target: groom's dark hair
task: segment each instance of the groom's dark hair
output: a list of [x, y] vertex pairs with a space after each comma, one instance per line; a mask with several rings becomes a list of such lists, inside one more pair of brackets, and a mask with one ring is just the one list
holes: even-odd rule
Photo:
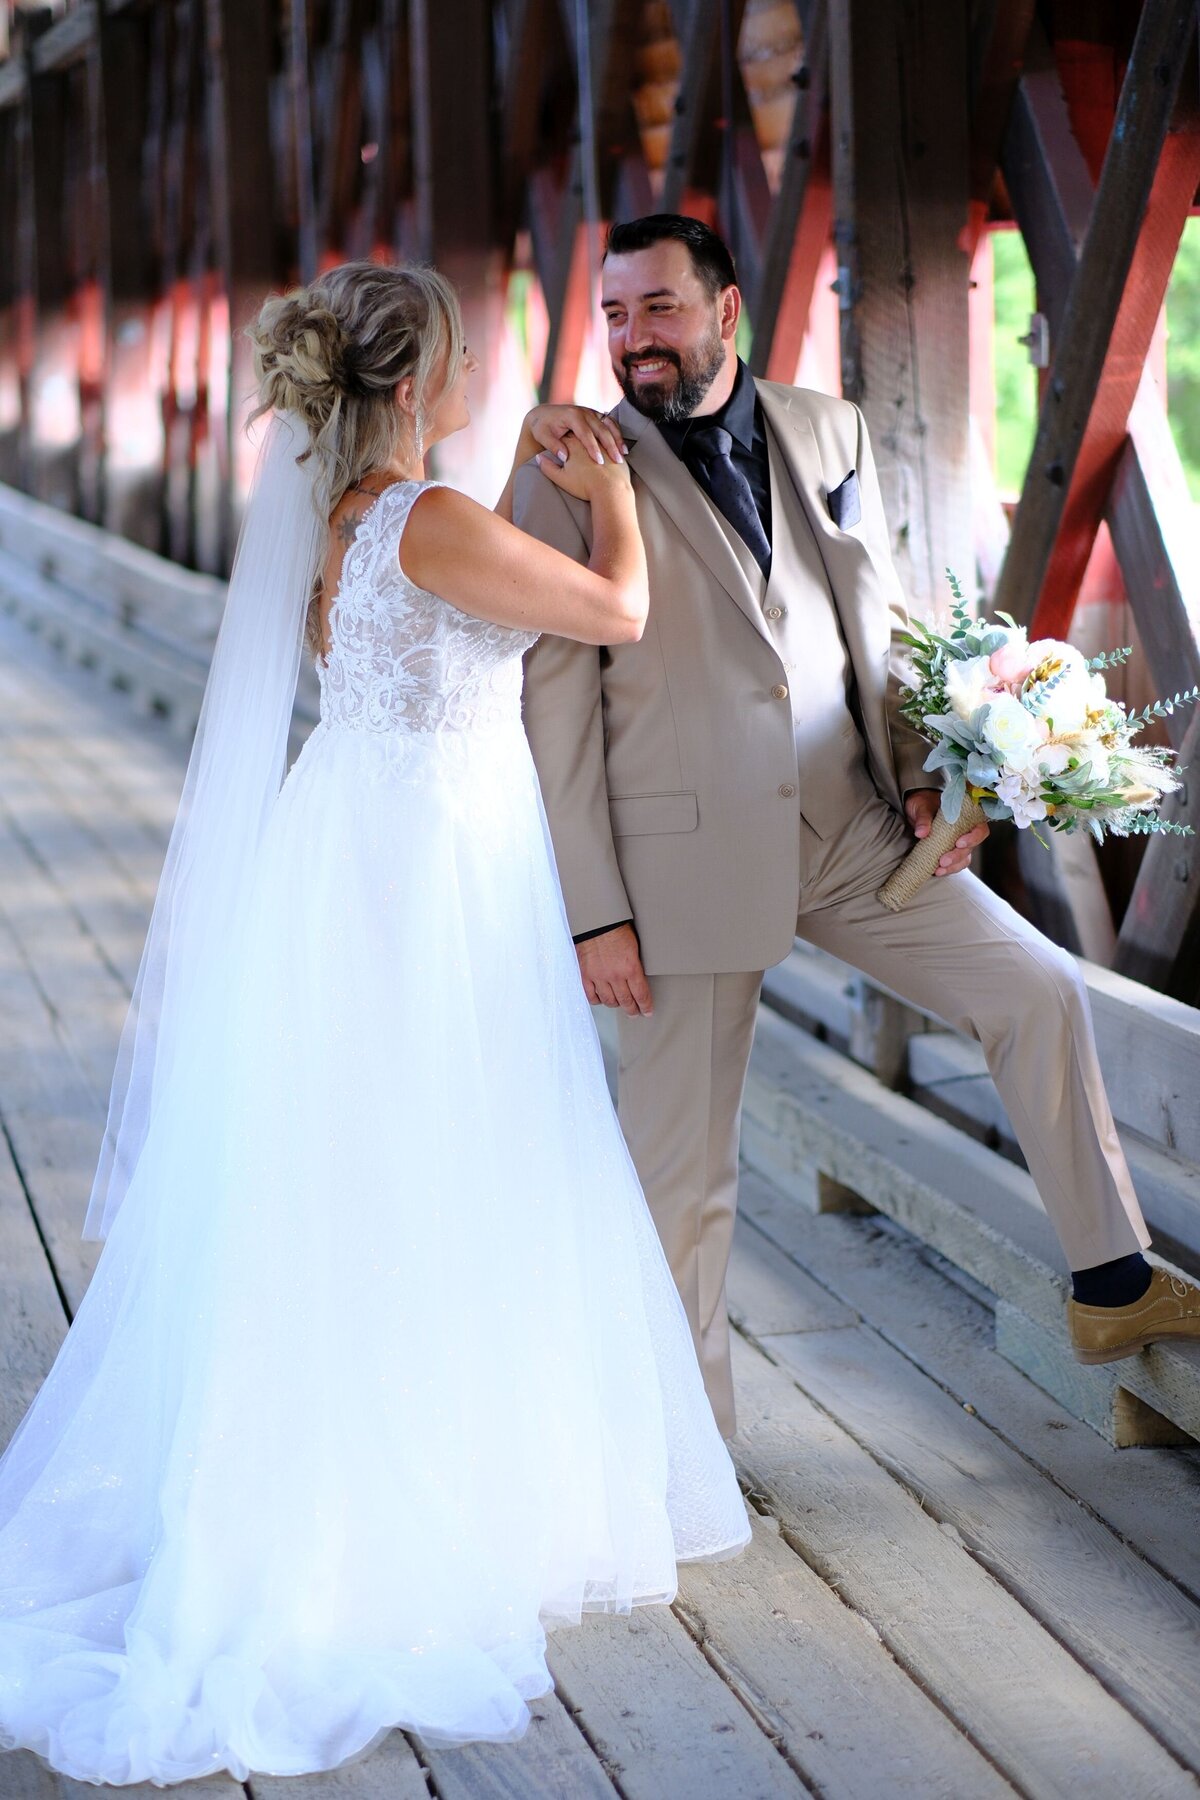
[[695, 217], [666, 213], [658, 213], [611, 225], [607, 235], [605, 254], [627, 254], [646, 249], [659, 242], [671, 240], [683, 243], [688, 250], [695, 270], [710, 296], [714, 297], [721, 289], [736, 284], [736, 273], [733, 258], [726, 244], [708, 225]]

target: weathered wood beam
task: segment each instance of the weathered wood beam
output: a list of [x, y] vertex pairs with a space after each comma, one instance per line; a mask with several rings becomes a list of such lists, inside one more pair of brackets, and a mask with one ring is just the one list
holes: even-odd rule
[[590, 284], [596, 246], [589, 241], [589, 229], [584, 218], [583, 175], [579, 147], [575, 147], [564, 183], [559, 188], [550, 171], [536, 171], [530, 183], [529, 218], [533, 259], [550, 321], [544, 365], [539, 382], [539, 398], [543, 401], [571, 400], [594, 301]]
[[30, 84], [24, 84], [19, 105], [15, 108], [12, 138], [17, 202], [17, 211], [13, 260], [15, 297], [14, 308], [16, 360], [19, 397], [19, 416], [16, 459], [19, 485], [28, 492], [33, 490], [32, 382], [36, 347], [37, 289], [37, 228], [34, 189], [32, 111]]
[[363, 202], [364, 236], [371, 251], [397, 255], [402, 234], [399, 219], [400, 196], [411, 192], [411, 140], [410, 45], [404, 19], [403, 0], [379, 0], [376, 59], [367, 58], [364, 69], [366, 103], [371, 117], [376, 154], [367, 166]]
[[0, 257], [0, 481], [15, 485], [20, 476], [20, 446], [21, 424], [19, 356], [19, 298], [17, 250], [21, 204], [17, 136], [17, 114], [16, 110], [0, 111], [0, 243], [10, 247], [9, 254]]
[[828, 170], [827, 102], [828, 92], [828, 0], [816, 0], [809, 10], [804, 42], [804, 62], [796, 76], [797, 95], [779, 190], [772, 206], [763, 249], [753, 320], [752, 369], [757, 374], [789, 383], [795, 376], [819, 268], [832, 225], [832, 193]]
[[195, 142], [199, 129], [200, 83], [204, 57], [203, 20], [189, 0], [172, 6], [173, 30], [164, 172], [162, 286], [169, 309], [168, 357], [163, 396], [163, 552], [178, 562], [190, 562], [193, 552], [191, 421], [184, 407], [194, 388], [197, 374], [193, 320], [197, 296], [191, 278], [198, 177], [204, 167]]
[[985, 226], [1001, 148], [1023, 64], [1024, 52], [1035, 13], [1035, 0], [986, 0], [978, 9], [973, 25], [971, 51], [973, 72], [970, 137], [970, 202], [964, 247], [972, 260]]
[[611, 219], [630, 219], [647, 215], [659, 210], [659, 203], [652, 186], [650, 170], [639, 144], [621, 157], [615, 169], [608, 212]]
[[289, 133], [297, 211], [296, 259], [299, 281], [308, 282], [316, 276], [318, 265], [318, 228], [313, 118], [310, 65], [311, 43], [309, 0], [285, 0], [287, 25], [286, 50], [286, 77], [289, 102]]
[[541, 104], [547, 67], [562, 39], [561, 18], [555, 0], [514, 0], [507, 10], [508, 31], [507, 54], [501, 74], [501, 141], [500, 192], [498, 200], [498, 231], [501, 242], [508, 246], [517, 232], [525, 203], [527, 182], [539, 148]]
[[[1114, 547], [1124, 573], [1141, 649], [1156, 692], [1167, 694], [1200, 683], [1200, 560], [1196, 555], [1196, 511], [1160, 395], [1147, 374], [1131, 411], [1128, 437], [1119, 457], [1105, 513]], [[1178, 711], [1164, 722], [1178, 750], [1189, 723], [1189, 715]]]
[[318, 116], [322, 122], [318, 174], [317, 226], [319, 261], [345, 257], [354, 222], [354, 210], [361, 182], [361, 155], [363, 107], [363, 82], [361, 48], [366, 26], [364, 0], [333, 0]]
[[830, 119], [844, 394], [861, 405], [869, 422], [900, 579], [916, 608], [927, 612], [946, 604], [945, 566], [969, 581], [974, 563], [970, 524], [968, 261], [958, 241], [968, 208], [967, 19], [959, 0], [916, 0], [900, 9], [887, 0], [845, 0], [830, 11]]
[[20, 174], [15, 113], [9, 114], [0, 113], [0, 245], [6, 246], [8, 253], [0, 257], [0, 308], [11, 306], [16, 297], [18, 272], [16, 255], [19, 209], [19, 185]]
[[25, 292], [30, 307], [28, 376], [31, 405], [29, 448], [30, 491], [55, 504], [74, 511], [78, 500], [78, 441], [62, 442], [57, 419], [47, 441], [47, 400], [44, 379], [48, 365], [55, 376], [74, 374], [64, 366], [73, 271], [68, 244], [69, 209], [65, 204], [68, 186], [68, 136], [71, 120], [66, 73], [31, 74], [28, 105], [32, 255], [32, 282]]
[[[693, 0], [679, 29], [683, 68], [667, 159], [661, 205], [663, 211], [694, 211], [693, 191], [714, 197], [720, 188], [729, 122], [724, 120], [723, 73], [721, 62], [722, 0]], [[727, 0], [729, 35], [736, 44], [746, 0]]]
[[1057, 0], [1049, 12], [1053, 25], [1052, 52], [1074, 134], [1086, 162], [1094, 186], [1098, 185], [1111, 136], [1121, 84], [1143, 6], [1142, 0]]
[[[1155, 835], [1148, 840], [1133, 893], [1120, 928], [1114, 969], [1191, 1005], [1200, 1004], [1200, 836]], [[1193, 708], [1179, 754], [1186, 786], [1164, 804], [1163, 816], [1200, 831], [1200, 713]]]
[[1005, 183], [1036, 279], [1038, 305], [1049, 321], [1052, 341], [1057, 338], [1092, 208], [1095, 190], [1078, 144], [1073, 135], [1057, 71], [1041, 33], [1034, 31], [1028, 65], [1019, 82], [1002, 150], [1001, 164]]
[[[580, 117], [565, 179], [559, 184], [549, 168], [536, 171], [529, 185], [529, 219], [534, 262], [549, 315], [550, 326], [539, 392], [541, 399], [569, 399], [574, 392], [582, 349], [598, 302], [592, 283], [600, 252], [600, 218], [587, 218], [589, 179], [586, 122]], [[613, 117], [622, 79], [627, 97], [632, 42], [617, 44], [610, 27], [617, 27], [632, 41], [634, 24], [625, 0], [605, 0], [602, 6], [589, 9], [588, 51], [597, 125], [596, 142], [600, 141], [599, 123], [604, 108]], [[562, 18], [578, 69], [580, 48], [569, 0], [562, 0]], [[605, 182], [611, 196], [611, 177], [635, 127], [630, 106], [623, 139]], [[603, 204], [598, 189], [595, 204]]]
[[207, 48], [207, 141], [217, 257], [229, 308], [228, 410], [226, 416], [211, 423], [220, 454], [220, 523], [222, 562], [229, 566], [250, 472], [242, 426], [253, 389], [253, 357], [243, 332], [267, 290], [283, 274], [276, 263], [273, 161], [269, 127], [274, 22], [270, 0], [206, 0]]
[[49, 309], [64, 306], [70, 295], [70, 271], [65, 239], [63, 212], [66, 172], [67, 93], [62, 79], [56, 74], [35, 78], [31, 83], [31, 116], [33, 143], [32, 185], [35, 214], [36, 251], [35, 276], [38, 308]]
[[434, 0], [410, 0], [413, 108], [415, 220], [419, 254], [445, 266], [452, 275], [468, 267], [497, 245], [492, 136], [489, 6], [486, 0], [457, 0], [453, 8]]
[[46, 29], [31, 46], [30, 59], [32, 72], [36, 75], [62, 72], [85, 59], [92, 49], [98, 29], [98, 8], [95, 0], [77, 0], [77, 4]]
[[166, 454], [162, 380], [157, 353], [156, 313], [162, 304], [168, 221], [175, 217], [169, 206], [169, 158], [175, 13], [169, 5], [117, 8], [108, 0], [101, 15], [100, 54], [109, 206], [107, 226], [108, 294], [104, 501], [104, 525], [155, 551], [166, 538]]
[[1195, 0], [1146, 0], [1088, 229], [1063, 314], [1033, 451], [997, 593], [997, 604], [1050, 635], [1065, 635], [1107, 499], [1132, 404], [1186, 216], [1200, 180], [1200, 133], [1195, 122], [1167, 137], [1188, 44], [1195, 31]]
[[722, 111], [728, 122], [723, 128], [725, 151], [717, 198], [718, 224], [734, 256], [739, 282], [751, 319], [758, 314], [764, 251], [774, 204], [740, 71], [735, 67], [726, 83], [725, 104]]
[[128, 12], [114, 16], [107, 10], [102, 17], [98, 41], [105, 221], [105, 262], [111, 302], [144, 304], [152, 297], [154, 280], [152, 245], [146, 226], [142, 159], [148, 133], [151, 49], [147, 21]]
[[15, 109], [24, 101], [27, 85], [27, 68], [23, 58], [14, 57], [0, 66], [0, 111]]
[[[613, 196], [623, 161], [632, 153], [640, 154], [640, 143], [631, 97], [641, 0], [589, 0], [583, 10], [588, 21], [586, 52], [591, 75], [592, 137], [590, 147], [583, 142], [587, 124], [582, 117], [581, 83], [577, 80], [577, 93], [580, 109], [578, 124], [581, 144], [592, 157], [597, 180], [597, 202], [599, 217], [611, 217]], [[578, 0], [559, 0], [561, 15], [578, 73], [582, 75], [585, 47], [580, 41]]]
[[79, 383], [82, 426], [81, 463], [81, 494], [83, 515], [94, 523], [103, 523], [106, 458], [106, 418], [105, 393], [108, 360], [109, 282], [109, 188], [100, 29], [93, 38], [83, 71], [84, 123], [80, 138], [83, 165], [80, 171], [82, 214], [79, 224], [77, 290], [80, 319]]

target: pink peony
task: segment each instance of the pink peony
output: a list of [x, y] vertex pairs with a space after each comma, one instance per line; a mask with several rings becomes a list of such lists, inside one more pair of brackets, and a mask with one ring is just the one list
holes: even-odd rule
[[1023, 633], [1012, 633], [1004, 645], [989, 656], [989, 670], [994, 679], [1015, 692], [1031, 672], [1035, 663], [1027, 638]]

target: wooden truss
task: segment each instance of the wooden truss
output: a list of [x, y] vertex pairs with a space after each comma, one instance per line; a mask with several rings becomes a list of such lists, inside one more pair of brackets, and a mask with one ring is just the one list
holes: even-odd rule
[[[1115, 546], [1153, 686], [1173, 690], [1200, 679], [1200, 571], [1191, 544], [1193, 515], [1163, 411], [1142, 373], [1180, 236], [1200, 179], [1195, 0], [786, 0], [122, 0], [10, 0], [10, 31], [0, 38], [0, 477], [207, 569], [227, 566], [248, 471], [240, 428], [251, 378], [241, 328], [266, 291], [354, 256], [433, 258], [457, 279], [474, 311], [502, 318], [508, 274], [519, 267], [536, 278], [548, 326], [535, 374], [544, 397], [573, 394], [593, 321], [601, 222], [650, 210], [688, 210], [715, 221], [733, 245], [753, 331], [748, 354], [755, 373], [790, 382], [827, 282], [837, 291], [842, 391], [861, 406], [873, 437], [902, 580], [919, 608], [943, 603], [943, 569], [989, 568], [988, 597], [1041, 630], [1066, 633], [1101, 524]], [[970, 443], [972, 268], [990, 222], [1015, 220], [1028, 248], [1051, 347], [1030, 471], [1009, 528]], [[1194, 1001], [1200, 994], [1200, 873], [1188, 839], [1151, 843], [1119, 904], [1118, 965]], [[1047, 876], [1042, 911], [1071, 939], [1070, 903]], [[988, 555], [980, 539], [981, 502], [991, 522]]]

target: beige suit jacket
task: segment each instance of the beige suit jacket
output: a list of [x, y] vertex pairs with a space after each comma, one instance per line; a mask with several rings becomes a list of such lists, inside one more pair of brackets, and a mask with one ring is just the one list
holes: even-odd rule
[[[756, 564], [652, 423], [623, 401], [615, 414], [627, 441], [650, 577], [650, 616], [641, 642], [599, 649], [562, 638], [543, 637], [528, 656], [523, 716], [539, 776], [572, 931], [577, 934], [633, 917], [647, 974], [714, 973], [765, 969], [789, 954], [798, 920], [800, 850], [795, 733], [790, 713], [771, 698], [783, 682], [804, 684], [804, 608], [791, 607], [781, 625], [766, 620]], [[898, 635], [909, 623], [891, 556], [876, 473], [861, 412], [840, 399], [760, 381], [756, 385], [773, 444], [773, 477], [791, 484], [815, 533], [855, 678], [856, 704], [871, 777], [879, 792], [897, 809], [906, 790], [930, 784], [922, 769], [927, 747], [898, 715]], [[590, 509], [555, 487], [531, 465], [517, 475], [514, 516], [523, 529], [581, 561], [590, 555]], [[834, 525], [827, 497], [853, 470], [859, 475], [862, 516], [849, 530]]]

